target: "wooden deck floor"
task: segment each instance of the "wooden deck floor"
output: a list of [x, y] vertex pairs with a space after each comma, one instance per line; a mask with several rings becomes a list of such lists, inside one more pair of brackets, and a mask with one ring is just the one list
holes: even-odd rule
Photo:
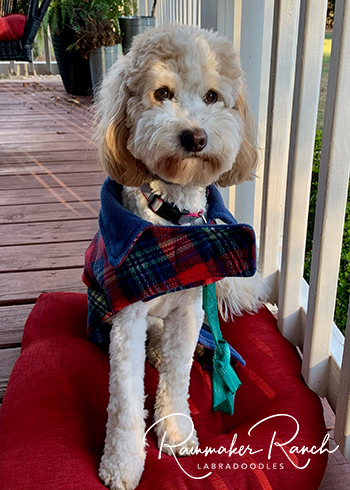
[[89, 97], [79, 97], [79, 103], [66, 94], [59, 79], [40, 81], [0, 80], [0, 326], [0, 400], [3, 395], [9, 374], [19, 353], [24, 323], [37, 297], [44, 291], [65, 291], [86, 292], [81, 277], [85, 249], [96, 231], [99, 206], [99, 192], [104, 176], [97, 166], [94, 148], [90, 142], [91, 120]]
[[[19, 353], [24, 323], [37, 297], [44, 291], [64, 291], [85, 292], [85, 287], [81, 280], [81, 276], [85, 249], [96, 231], [100, 188], [105, 176], [97, 167], [94, 149], [90, 142], [91, 119], [89, 98], [79, 97], [80, 105], [69, 99], [59, 80], [34, 82], [0, 80], [0, 341], [0, 402], [4, 392], [9, 374]], [[329, 463], [320, 490], [346, 490], [350, 488], [350, 463], [346, 462], [339, 450], [329, 456]], [[329, 407], [325, 406], [326, 421], [331, 435], [334, 418]], [[333, 440], [330, 447], [336, 447]]]

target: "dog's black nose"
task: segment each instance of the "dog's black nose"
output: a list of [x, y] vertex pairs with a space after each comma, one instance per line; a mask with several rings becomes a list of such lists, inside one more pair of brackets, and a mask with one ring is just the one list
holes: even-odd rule
[[201, 129], [195, 129], [191, 130], [184, 130], [180, 135], [180, 140], [183, 147], [189, 152], [199, 152], [203, 150], [207, 144], [207, 135], [205, 131]]

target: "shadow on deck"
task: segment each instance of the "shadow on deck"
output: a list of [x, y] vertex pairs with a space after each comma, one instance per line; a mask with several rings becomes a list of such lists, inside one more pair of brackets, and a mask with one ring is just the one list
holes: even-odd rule
[[[66, 94], [59, 79], [49, 80], [43, 79], [39, 81], [9, 80], [0, 80], [0, 307], [0, 401], [4, 393], [9, 375], [19, 354], [24, 323], [35, 301], [41, 292], [60, 291], [85, 292], [86, 288], [81, 280], [85, 250], [97, 230], [100, 188], [105, 176], [97, 167], [95, 150], [90, 141], [91, 129], [91, 99], [87, 97], [71, 98]], [[338, 451], [330, 455], [327, 469], [320, 490], [344, 490], [350, 488], [350, 465]], [[325, 415], [331, 436], [334, 417], [329, 407], [325, 403]], [[329, 446], [336, 447], [332, 438]]]

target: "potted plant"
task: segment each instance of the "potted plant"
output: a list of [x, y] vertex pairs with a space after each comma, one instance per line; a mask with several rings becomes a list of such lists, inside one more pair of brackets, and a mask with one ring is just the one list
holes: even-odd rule
[[121, 37], [116, 29], [110, 21], [102, 16], [97, 15], [96, 18], [88, 18], [84, 27], [80, 29], [78, 33], [79, 37], [76, 43], [76, 47], [84, 57], [89, 59], [90, 72], [92, 81], [93, 91], [97, 87], [105, 74], [115, 61], [122, 55], [121, 44]]
[[[130, 9], [124, 7], [121, 14], [119, 18], [119, 24], [122, 37], [122, 42], [123, 52], [125, 55], [128, 51], [130, 49], [133, 37], [140, 33], [144, 32], [147, 28], [155, 26], [155, 12], [157, 1], [158, 0], [154, 0], [151, 12], [151, 16], [143, 16], [131, 15]], [[121, 2], [122, 4], [126, 4], [129, 2]], [[136, 10], [134, 8], [134, 13]]]
[[50, 28], [51, 37], [58, 67], [65, 89], [69, 94], [80, 95], [87, 95], [92, 93], [92, 86], [89, 63], [88, 59], [84, 59], [78, 50], [71, 50], [67, 49], [75, 42], [75, 31], [72, 25], [72, 15], [73, 3], [79, 5], [83, 4], [83, 0], [56, 0], [52, 0], [43, 22], [46, 32]]
[[[120, 14], [130, 14], [135, 6], [133, 0], [53, 0], [46, 16], [44, 24], [50, 27], [55, 54], [61, 76], [67, 92], [77, 95], [83, 95], [92, 92], [93, 85], [98, 82], [102, 75], [119, 54], [118, 45], [121, 40], [119, 33], [118, 18]], [[92, 83], [90, 72], [90, 64], [94, 79]]]
[[120, 2], [113, 0], [82, 0], [84, 5], [78, 7], [75, 5], [71, 13], [71, 22], [72, 26], [75, 31], [75, 42], [68, 48], [78, 50], [84, 59], [89, 59], [89, 63], [93, 89], [97, 86], [106, 72], [121, 54], [121, 37], [119, 33], [118, 18], [120, 7]]

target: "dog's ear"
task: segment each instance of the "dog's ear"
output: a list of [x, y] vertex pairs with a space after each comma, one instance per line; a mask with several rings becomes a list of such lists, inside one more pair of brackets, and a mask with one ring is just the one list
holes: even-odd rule
[[237, 184], [240, 184], [247, 180], [252, 180], [255, 175], [255, 170], [257, 163], [257, 151], [255, 138], [256, 136], [254, 119], [247, 106], [244, 91], [239, 96], [235, 108], [239, 112], [243, 122], [243, 140], [240, 150], [232, 167], [230, 170], [221, 175], [217, 182], [221, 187], [225, 187]]
[[132, 156], [127, 148], [127, 144], [129, 139], [129, 130], [126, 125], [127, 113], [127, 103], [130, 96], [129, 90], [127, 86], [127, 76], [129, 63], [126, 56], [112, 68], [103, 83], [97, 97], [97, 113], [98, 123], [95, 137], [98, 147], [101, 166], [108, 174], [113, 179], [123, 185], [136, 187], [141, 185], [146, 182], [149, 176], [149, 172], [143, 163]]

